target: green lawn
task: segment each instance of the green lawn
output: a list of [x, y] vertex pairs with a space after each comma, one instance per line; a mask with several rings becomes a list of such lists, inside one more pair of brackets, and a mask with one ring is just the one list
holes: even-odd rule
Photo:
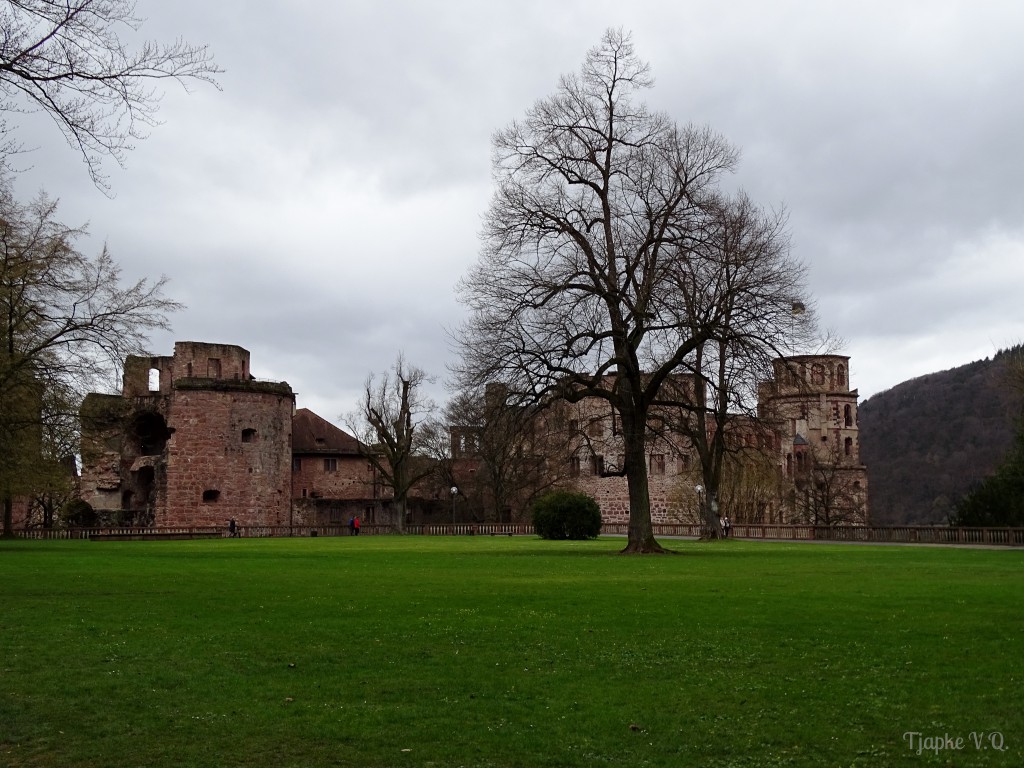
[[[0, 766], [439, 766], [1015, 766], [1024, 764], [1024, 555], [1022, 551], [728, 542], [708, 545], [677, 541], [678, 556], [619, 557], [622, 539], [558, 543], [508, 537], [370, 537], [178, 542], [0, 542]], [[907, 732], [950, 737], [939, 750], [911, 745]]]

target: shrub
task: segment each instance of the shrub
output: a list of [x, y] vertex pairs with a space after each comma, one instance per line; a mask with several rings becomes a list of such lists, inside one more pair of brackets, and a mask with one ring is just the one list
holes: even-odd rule
[[555, 491], [540, 498], [533, 506], [533, 524], [538, 535], [545, 539], [569, 539], [578, 540], [595, 538], [600, 534], [601, 517], [599, 508], [595, 500], [585, 494], [567, 491]]
[[81, 499], [76, 498], [68, 501], [63, 509], [63, 519], [68, 527], [94, 527], [97, 523], [97, 515], [92, 506], [87, 502]]

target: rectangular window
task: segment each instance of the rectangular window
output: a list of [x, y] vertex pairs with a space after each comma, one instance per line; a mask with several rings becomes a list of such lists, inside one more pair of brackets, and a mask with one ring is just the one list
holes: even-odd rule
[[604, 459], [602, 455], [593, 455], [590, 460], [591, 464], [591, 475], [600, 476], [604, 474]]
[[571, 477], [575, 477], [579, 476], [580, 472], [580, 460], [578, 456], [574, 456], [569, 458], [568, 462], [569, 466], [569, 473]]
[[650, 471], [652, 475], [665, 475], [665, 458], [663, 454], [651, 454], [650, 459]]
[[292, 466], [292, 471], [297, 471], [301, 470], [301, 457], [293, 457]]
[[337, 472], [337, 458], [324, 458], [324, 471], [330, 473]]
[[602, 437], [604, 434], [604, 425], [603, 420], [594, 420], [588, 426], [588, 434], [592, 437]]
[[208, 378], [217, 379], [221, 379], [221, 360], [218, 358], [208, 358], [207, 374]]
[[691, 464], [691, 456], [688, 454], [681, 454], [679, 460], [680, 472], [684, 472], [690, 468]]

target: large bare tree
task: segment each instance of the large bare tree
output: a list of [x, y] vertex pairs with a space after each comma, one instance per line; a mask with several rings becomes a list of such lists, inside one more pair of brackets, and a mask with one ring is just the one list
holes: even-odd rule
[[[699, 456], [702, 475], [702, 514], [706, 536], [720, 536], [720, 491], [727, 454], [745, 450], [752, 441], [760, 448], [774, 439], [767, 425], [759, 424], [757, 409], [759, 384], [772, 378], [774, 360], [817, 343], [813, 308], [806, 297], [804, 265], [791, 257], [784, 211], [765, 212], [742, 192], [708, 202], [703, 235], [679, 265], [685, 274], [680, 277], [679, 319], [692, 337], [701, 339], [683, 365], [696, 384], [677, 394], [677, 380], [670, 379], [660, 393], [655, 419], [658, 430], [682, 433]], [[662, 415], [675, 414], [676, 418], [662, 421]]]
[[[9, 113], [41, 111], [53, 119], [69, 144], [80, 153], [95, 184], [105, 190], [107, 186], [101, 163], [108, 156], [121, 165], [134, 140], [144, 138], [148, 129], [156, 125], [160, 96], [156, 82], [171, 79], [187, 86], [190, 82], [203, 81], [215, 84], [214, 77], [220, 72], [207, 48], [178, 40], [168, 43], [145, 41], [130, 49], [121, 36], [133, 37], [142, 25], [132, 0], [8, 0], [0, 3], [0, 112]], [[8, 142], [7, 151], [18, 148]]]
[[696, 328], [682, 322], [679, 293], [688, 288], [687, 259], [699, 241], [720, 175], [734, 167], [738, 152], [708, 127], [681, 126], [634, 100], [637, 92], [653, 85], [647, 65], [636, 56], [629, 36], [611, 29], [586, 58], [579, 74], [563, 76], [555, 93], [537, 102], [521, 119], [495, 134], [493, 166], [497, 189], [484, 220], [482, 252], [477, 264], [460, 283], [460, 294], [471, 315], [455, 335], [463, 356], [456, 370], [464, 381], [499, 380], [525, 401], [605, 399], [620, 417], [630, 508], [627, 552], [662, 552], [653, 534], [645, 450], [649, 413], [664, 384], [713, 333], [726, 309], [712, 306]]
[[122, 285], [119, 267], [106, 249], [93, 258], [78, 250], [75, 243], [85, 230], [62, 224], [57, 218], [57, 203], [42, 195], [26, 206], [17, 202], [7, 180], [0, 178], [0, 442], [0, 490], [4, 499], [3, 535], [12, 535], [12, 497], [39, 492], [37, 473], [28, 473], [26, 467], [42, 468], [65, 459], [57, 446], [69, 446], [77, 405], [86, 391], [109, 388], [126, 355], [142, 354], [149, 330], [167, 328], [167, 315], [181, 307], [164, 296], [165, 278]]
[[434, 405], [423, 389], [432, 379], [421, 369], [408, 363], [400, 352], [391, 369], [378, 376], [371, 374], [365, 382], [358, 410], [345, 416], [344, 420], [359, 441], [365, 456], [380, 474], [385, 484], [392, 489], [398, 530], [404, 531], [408, 507], [408, 498], [415, 484], [433, 473], [435, 468], [430, 455], [431, 430], [424, 429], [424, 423]]

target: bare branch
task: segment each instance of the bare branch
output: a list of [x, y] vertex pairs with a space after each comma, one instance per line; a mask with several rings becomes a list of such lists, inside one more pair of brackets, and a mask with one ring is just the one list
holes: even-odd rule
[[192, 82], [205, 82], [218, 87], [214, 76], [221, 73], [206, 46], [194, 46], [179, 39], [171, 43], [144, 42], [135, 50], [127, 49], [119, 34], [120, 30], [139, 31], [142, 23], [131, 0], [8, 0], [0, 10], [0, 111], [13, 113], [44, 111], [56, 123], [69, 145], [79, 152], [95, 185], [104, 190], [110, 190], [101, 164], [107, 156], [122, 166], [134, 140], [145, 138], [148, 128], [156, 126], [160, 95], [156, 81], [173, 80], [187, 89]]

